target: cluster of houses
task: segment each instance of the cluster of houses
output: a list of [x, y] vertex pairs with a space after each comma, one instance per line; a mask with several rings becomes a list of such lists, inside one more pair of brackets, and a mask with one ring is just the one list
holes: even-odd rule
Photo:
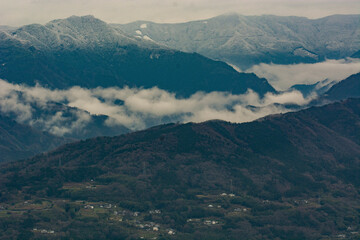
[[201, 219], [187, 219], [187, 222], [200, 222]]
[[175, 230], [171, 229], [167, 229], [167, 233], [170, 235], [175, 235], [176, 231], [175, 233]]
[[211, 204], [210, 205], [209, 203], [208, 208], [216, 208], [214, 207], [218, 208], [222, 208], [221, 207], [220, 205], [215, 206]]
[[[105, 204], [101, 204], [97, 207], [109, 209], [114, 208], [116, 208], [116, 205], [113, 205], [109, 203]], [[95, 207], [94, 205], [88, 204], [83, 207], [86, 209], [94, 209]]]
[[147, 230], [148, 231], [152, 230], [153, 231], [159, 231], [160, 227], [160, 225], [156, 223], [152, 222], [146, 223], [142, 223], [138, 221], [137, 220], [136, 225], [137, 227], [141, 229]]
[[161, 210], [155, 209], [157, 210], [150, 210], [149, 213], [152, 214], [161, 214]]
[[348, 226], [347, 229], [348, 233], [349, 231], [351, 235], [359, 235], [359, 231], [353, 231], [356, 230], [356, 226], [355, 228], [350, 226]]
[[[156, 232], [160, 231], [160, 225], [156, 223], [152, 222], [147, 223], [143, 223], [137, 222], [137, 224], [136, 226], [141, 229], [148, 231], [152, 231]], [[170, 235], [175, 235], [176, 233], [177, 232], [173, 229], [169, 228], [170, 229], [166, 229], [165, 232]]]
[[[119, 210], [121, 209], [115, 210], [118, 207], [109, 203], [105, 203], [105, 204], [96, 205], [88, 204], [84, 205], [85, 210], [86, 209], [93, 209], [96, 207], [108, 209], [114, 209], [113, 214], [113, 215], [118, 216], [136, 217], [140, 216], [140, 212], [133, 212], [129, 210]], [[154, 222], [146, 223], [141, 223], [138, 221], [136, 221], [136, 226], [142, 229], [144, 229], [148, 231], [153, 231], [157, 232], [160, 228], [159, 224], [153, 223]], [[153, 210], [149, 210], [149, 214], [161, 214], [161, 210], [157, 209]], [[171, 229], [168, 229], [167, 232], [170, 236], [175, 234], [175, 230]], [[116, 220], [120, 221], [124, 220], [121, 218], [117, 218], [116, 216]], [[115, 217], [110, 219], [115, 220]]]
[[123, 210], [121, 211], [114, 211], [113, 214], [116, 215], [128, 216], [133, 217], [138, 217], [140, 214], [140, 212], [134, 212], [127, 210]]
[[42, 229], [33, 228], [33, 231], [38, 233], [45, 234], [53, 234], [56, 232], [54, 230], [50, 230]]
[[[346, 229], [348, 233], [346, 234], [345, 233], [337, 234], [335, 237], [339, 239], [348, 239], [348, 236], [346, 235], [348, 235], [352, 236], [349, 238], [354, 239], [358, 239], [360, 236], [360, 235], [359, 231], [354, 231], [356, 228], [349, 226], [350, 227], [346, 227], [348, 228]], [[356, 237], [358, 238], [353, 238]]]
[[228, 196], [229, 197], [235, 197], [236, 195], [232, 193], [229, 194], [225, 193], [221, 193], [220, 196], [224, 197]]
[[205, 219], [204, 224], [210, 226], [211, 225], [215, 225], [219, 224], [219, 222], [215, 220], [206, 220]]
[[[219, 223], [217, 220], [212, 220], [206, 219], [208, 220], [204, 220], [203, 223], [203, 224], [208, 226], [220, 224]], [[197, 219], [187, 219], [187, 222], [191, 222], [198, 223], [202, 221], [203, 220], [199, 219], [195, 218]]]
[[310, 203], [309, 200], [294, 200], [294, 204], [297, 205], [306, 205]]
[[236, 208], [235, 207], [234, 212], [247, 212], [250, 210], [246, 208]]

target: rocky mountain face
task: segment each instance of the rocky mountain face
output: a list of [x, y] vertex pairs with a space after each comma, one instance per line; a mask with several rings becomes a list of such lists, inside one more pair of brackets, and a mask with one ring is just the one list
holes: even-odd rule
[[220, 16], [206, 20], [175, 24], [159, 24], [151, 22], [140, 21], [123, 25], [114, 25], [119, 29], [133, 36], [140, 38], [151, 38], [156, 42], [172, 48], [187, 52], [196, 52], [213, 59], [218, 59], [232, 64], [244, 69], [248, 68], [255, 64], [264, 63], [288, 64], [301, 62], [310, 63], [321, 61], [325, 59], [337, 59], [351, 56], [360, 49], [360, 19], [359, 15], [336, 15], [314, 20], [301, 17], [283, 17], [267, 15], [259, 16], [245, 16], [234, 14]]
[[0, 114], [0, 162], [9, 161], [13, 161], [28, 158], [33, 156], [38, 153], [48, 151], [53, 149], [61, 145], [71, 141], [71, 139], [61, 138], [63, 137], [57, 137], [51, 134], [37, 130], [26, 125], [20, 124], [9, 118]]
[[157, 44], [149, 38], [137, 38], [126, 34], [117, 28], [91, 16], [78, 17], [74, 16], [63, 20], [55, 20], [45, 25], [32, 24], [14, 30], [0, 31], [0, 78], [11, 82], [32, 85], [36, 83], [53, 88], [66, 88], [77, 85], [90, 88], [101, 87], [125, 86], [150, 88], [156, 86], [183, 96], [187, 96], [199, 91], [229, 91], [235, 93], [244, 93], [249, 88], [262, 95], [267, 92], [275, 92], [265, 79], [261, 79], [252, 74], [238, 73], [233, 68], [222, 62], [214, 61], [195, 53], [186, 53], [164, 47]]
[[[157, 237], [168, 236], [170, 230], [175, 231], [177, 239], [236, 239], [240, 236], [249, 239], [311, 239], [334, 238], [339, 235], [355, 239], [359, 226], [359, 193], [360, 179], [357, 173], [360, 169], [360, 99], [350, 99], [345, 101], [292, 113], [270, 116], [250, 123], [236, 124], [219, 121], [210, 121], [198, 124], [168, 124], [142, 131], [116, 137], [101, 137], [63, 146], [49, 153], [24, 161], [2, 165], [0, 169], [0, 190], [4, 209], [10, 213], [3, 219], [8, 229], [2, 234], [17, 236], [17, 228], [35, 238], [39, 233], [32, 229], [53, 229], [55, 236], [69, 236], [90, 239], [127, 239], [144, 237], [147, 233]], [[30, 209], [27, 215], [18, 215], [14, 212], [24, 208]], [[46, 213], [46, 223], [41, 216]], [[23, 204], [24, 199], [28, 199], [27, 204]]]

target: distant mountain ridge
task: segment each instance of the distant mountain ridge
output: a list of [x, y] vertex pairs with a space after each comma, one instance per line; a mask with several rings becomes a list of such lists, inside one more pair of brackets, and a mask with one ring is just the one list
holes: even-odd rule
[[113, 26], [91, 16], [78, 17], [74, 16], [66, 19], [52, 21], [45, 25], [33, 24], [9, 31], [0, 31], [0, 78], [12, 82], [33, 85], [37, 82], [45, 86], [53, 88], [66, 88], [77, 85], [88, 88], [122, 86], [151, 88], [155, 86], [184, 96], [188, 96], [198, 91], [228, 91], [234, 93], [245, 93], [249, 88], [262, 95], [268, 92], [276, 92], [265, 79], [261, 79], [252, 74], [239, 73], [225, 63], [211, 60], [198, 54], [185, 53], [159, 45], [147, 38], [138, 38], [129, 36]]
[[295, 90], [300, 91], [303, 95], [305, 97], [309, 96], [312, 94], [322, 95], [323, 94], [327, 91], [334, 85], [337, 83], [335, 81], [331, 81], [327, 79], [325, 79], [325, 80], [317, 82], [313, 84], [297, 84], [290, 87], [289, 90]]
[[150, 46], [154, 48], [158, 48], [157, 45], [149, 41], [142, 41], [135, 38], [132, 38], [121, 32], [113, 28], [106, 23], [90, 15], [82, 16], [83, 17], [72, 16], [68, 18], [54, 20], [44, 25], [38, 24], [34, 24], [26, 25], [5, 33], [10, 41], [18, 41], [24, 44], [39, 50], [48, 50], [50, 51], [68, 49], [110, 48], [109, 44], [116, 46], [132, 45]]
[[161, 24], [145, 21], [139, 21], [127, 24], [116, 24], [117, 27], [130, 35], [137, 36], [147, 36], [157, 42], [172, 48], [187, 52], [197, 52], [211, 58], [231, 63], [243, 69], [248, 68], [255, 64], [264, 63], [289, 64], [294, 63], [312, 63], [322, 61], [326, 59], [337, 59], [351, 56], [360, 49], [360, 15], [335, 15], [313, 20], [302, 17], [283, 17], [270, 15], [256, 16], [246, 16], [235, 14], [228, 14], [208, 19], [176, 24]]
[[15, 29], [17, 28], [5, 25], [0, 25], [0, 31], [7, 30]]
[[[94, 115], [84, 110], [58, 103], [50, 103], [45, 106], [32, 106], [33, 117], [23, 122], [39, 130], [44, 130], [58, 136], [62, 136], [73, 139], [84, 139], [102, 136], [114, 136], [130, 132], [131, 130], [120, 124], [111, 126], [105, 123], [110, 117], [103, 115]], [[58, 122], [55, 121], [58, 117]]]
[[334, 85], [326, 92], [324, 94], [323, 98], [334, 101], [335, 100], [343, 100], [349, 98], [356, 98], [360, 97], [360, 73], [356, 73], [358, 74], [354, 74]]
[[0, 115], [0, 162], [8, 161], [12, 161], [19, 160], [31, 157], [38, 153], [48, 151], [55, 148], [72, 140], [64, 138], [55, 136], [51, 134], [37, 130], [26, 125], [20, 124], [9, 118], [1, 114]]
[[351, 57], [356, 58], [360, 58], [360, 50], [358, 51], [351, 56]]

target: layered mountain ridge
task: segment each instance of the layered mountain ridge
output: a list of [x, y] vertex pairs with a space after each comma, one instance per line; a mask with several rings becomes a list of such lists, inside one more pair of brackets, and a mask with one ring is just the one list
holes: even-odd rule
[[[30, 228], [53, 229], [55, 236], [70, 236], [84, 239], [137, 238], [148, 236], [167, 236], [169, 229], [176, 232], [175, 239], [207, 239], [211, 238], [236, 239], [240, 236], [251, 239], [273, 239], [277, 237], [284, 239], [312, 239], [335, 238], [339, 235], [356, 239], [359, 226], [359, 192], [360, 180], [357, 174], [360, 168], [360, 99], [350, 99], [345, 101], [292, 113], [269, 116], [250, 123], [236, 124], [219, 121], [210, 121], [198, 124], [168, 124], [137, 132], [115, 137], [102, 137], [65, 145], [53, 151], [28, 160], [0, 165], [0, 190], [5, 210], [11, 213], [6, 217], [6, 236], [16, 236], [17, 228], [25, 232]], [[14, 211], [31, 206], [37, 207], [37, 211], [30, 211], [26, 216], [16, 215]], [[33, 236], [40, 234], [33, 230]], [[151, 226], [156, 226], [158, 230], [153, 230]], [[46, 222], [42, 216], [46, 213]], [[22, 199], [29, 199], [25, 204]], [[82, 230], [86, 224], [86, 232]]]
[[246, 16], [235, 14], [227, 14], [209, 19], [176, 24], [158, 24], [153, 22], [141, 21], [115, 26], [132, 36], [148, 36], [155, 41], [172, 48], [187, 52], [197, 52], [213, 59], [218, 59], [235, 65], [242, 69], [248, 68], [255, 64], [264, 63], [290, 64], [303, 62], [308, 63], [318, 62], [327, 59], [337, 59], [349, 57], [360, 49], [360, 30], [359, 25], [360, 19], [359, 15], [334, 15], [319, 19], [309, 19], [302, 17], [284, 17], [268, 15], [258, 16]]
[[235, 93], [245, 93], [249, 88], [262, 95], [268, 92], [276, 92], [265, 79], [261, 79], [252, 74], [239, 73], [225, 63], [211, 60], [198, 54], [185, 53], [159, 45], [148, 39], [144, 38], [140, 39], [128, 36], [120, 30], [106, 23], [91, 16], [78, 17], [74, 16], [63, 20], [55, 20], [43, 26], [38, 24], [28, 25], [12, 31], [0, 31], [0, 78], [16, 83], [24, 83], [32, 86], [36, 83], [53, 88], [67, 88], [76, 85], [89, 88], [102, 87], [139, 87], [150, 88], [156, 86], [162, 89], [173, 92], [183, 96], [188, 96], [198, 91], [227, 91]]
[[[313, 91], [326, 94], [310, 103], [302, 97], [304, 106], [289, 106], [270, 100], [278, 97], [282, 103], [287, 98], [302, 99], [299, 92], [277, 93], [267, 82], [254, 74], [240, 73], [225, 63], [207, 58], [219, 59], [246, 68], [261, 62], [282, 63], [315, 62], [330, 58], [356, 57], [360, 48], [359, 15], [333, 16], [312, 20], [296, 17], [224, 15], [211, 19], [180, 24], [158, 24], [141, 21], [124, 25], [108, 24], [92, 16], [73, 17], [51, 21], [45, 25], [34, 24], [16, 28], [0, 27], [0, 77], [18, 86], [3, 81], [3, 100], [19, 108], [13, 110], [4, 105], [9, 116], [16, 118], [17, 111], [25, 106], [29, 114], [28, 123], [39, 128], [47, 128], [71, 137], [97, 137], [70, 143], [73, 139], [58, 137], [18, 123], [0, 114], [0, 161], [9, 161], [0, 165], [0, 239], [255, 239], [358, 239], [360, 235], [360, 176], [360, 99], [351, 97], [360, 97], [360, 72], [334, 85], [326, 80], [312, 85], [296, 85], [292, 87], [310, 98]], [[166, 124], [113, 137], [98, 137], [131, 131], [122, 125], [107, 124], [113, 113], [118, 117], [132, 116], [131, 108], [120, 108], [129, 98], [114, 98], [124, 90], [133, 97], [138, 90], [143, 97], [133, 99], [136, 117], [143, 118], [140, 111], [149, 106], [159, 106], [148, 112], [150, 117], [142, 119], [145, 125], [154, 123], [157, 110], [168, 111], [177, 104], [196, 105], [185, 98], [199, 91], [207, 92], [221, 91], [210, 96], [216, 110], [223, 114], [243, 111], [245, 115], [260, 112], [262, 108], [297, 109], [310, 105], [339, 100], [344, 100], [291, 113], [271, 115], [242, 124], [213, 120], [200, 123]], [[231, 100], [222, 110], [217, 104], [217, 94]], [[82, 106], [95, 112], [108, 112], [109, 116], [93, 114], [73, 106]], [[245, 93], [249, 89], [253, 89], [242, 99], [229, 95]], [[259, 107], [251, 105], [251, 98], [261, 103]], [[248, 102], [247, 106], [235, 105], [240, 101]], [[213, 116], [206, 104], [203, 111]], [[164, 115], [164, 121], [168, 122], [174, 119]], [[164, 92], [156, 88], [141, 91], [156, 86], [169, 92]]]

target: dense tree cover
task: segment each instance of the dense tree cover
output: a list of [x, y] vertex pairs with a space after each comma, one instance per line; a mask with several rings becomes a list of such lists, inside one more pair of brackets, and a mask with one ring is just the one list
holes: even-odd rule
[[250, 123], [236, 124], [219, 121], [213, 121], [197, 124], [170, 124], [116, 137], [101, 137], [65, 145], [49, 153], [24, 161], [0, 165], [0, 176], [1, 208], [0, 213], [2, 228], [0, 239], [18, 238], [39, 239], [43, 238], [66, 239], [137, 239], [141, 238], [176, 239], [323, 239], [343, 237], [354, 239], [359, 238], [360, 206], [359, 200], [360, 140], [360, 99], [351, 99], [346, 101], [286, 114], [267, 117]]

